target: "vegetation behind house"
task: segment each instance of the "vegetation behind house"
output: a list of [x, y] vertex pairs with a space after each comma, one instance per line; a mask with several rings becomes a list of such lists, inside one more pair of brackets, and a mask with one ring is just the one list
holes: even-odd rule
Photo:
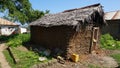
[[101, 47], [106, 49], [110, 49], [114, 50], [115, 49], [120, 49], [120, 41], [119, 40], [115, 40], [110, 34], [105, 34], [103, 35], [102, 35], [100, 39]]
[[8, 40], [7, 45], [10, 46], [15, 47], [20, 46], [24, 43], [29, 41], [30, 39], [30, 34], [18, 34], [13, 37], [10, 37]]

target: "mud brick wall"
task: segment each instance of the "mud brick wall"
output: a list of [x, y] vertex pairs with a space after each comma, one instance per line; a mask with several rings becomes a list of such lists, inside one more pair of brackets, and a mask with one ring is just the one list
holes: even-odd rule
[[31, 39], [32, 43], [37, 44], [39, 44], [39, 46], [42, 46], [50, 49], [53, 50], [56, 48], [60, 48], [63, 52], [64, 50], [63, 56], [67, 57], [68, 59], [71, 55], [71, 54], [75, 53], [80, 55], [83, 54], [88, 54], [90, 49], [90, 44], [91, 40], [92, 30], [82, 29], [79, 30], [81, 31], [76, 31], [76, 29], [71, 26], [61, 26], [47, 27], [48, 28], [37, 26], [31, 26]]
[[70, 35], [74, 35], [75, 31], [73, 28], [74, 27], [66, 26], [61, 26], [47, 27], [48, 28], [37, 26], [31, 26], [31, 41], [36, 44], [40, 44], [40, 46], [45, 46], [43, 47], [49, 48], [53, 50], [53, 49], [58, 48], [62, 49], [64, 52], [68, 46], [70, 37], [72, 36]]
[[66, 49], [68, 50], [67, 55], [68, 59], [71, 55], [71, 54], [75, 53], [76, 54], [83, 55], [84, 54], [88, 54], [90, 49], [91, 35], [92, 34], [91, 30], [82, 30], [80, 31], [75, 33], [71, 38], [69, 42], [69, 47]]

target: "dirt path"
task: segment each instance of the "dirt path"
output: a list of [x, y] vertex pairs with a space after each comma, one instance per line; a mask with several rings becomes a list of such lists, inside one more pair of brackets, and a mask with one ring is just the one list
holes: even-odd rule
[[5, 58], [3, 52], [4, 49], [6, 48], [5, 43], [1, 43], [3, 44], [0, 44], [0, 59], [1, 67], [4, 68], [11, 68]]

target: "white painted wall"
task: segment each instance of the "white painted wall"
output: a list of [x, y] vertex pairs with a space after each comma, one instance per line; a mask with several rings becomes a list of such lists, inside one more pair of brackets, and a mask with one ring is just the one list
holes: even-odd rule
[[15, 27], [7, 26], [1, 26], [1, 35], [10, 35], [17, 29]]
[[27, 31], [27, 29], [25, 28], [20, 27], [20, 33], [26, 33]]

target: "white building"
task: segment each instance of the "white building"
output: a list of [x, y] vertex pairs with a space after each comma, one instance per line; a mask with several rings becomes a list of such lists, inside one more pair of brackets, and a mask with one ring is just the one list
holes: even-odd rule
[[13, 34], [18, 33], [18, 29], [19, 25], [16, 24], [7, 20], [0, 18], [0, 35], [9, 35]]
[[27, 29], [26, 28], [20, 27], [20, 33], [26, 33], [27, 31]]

